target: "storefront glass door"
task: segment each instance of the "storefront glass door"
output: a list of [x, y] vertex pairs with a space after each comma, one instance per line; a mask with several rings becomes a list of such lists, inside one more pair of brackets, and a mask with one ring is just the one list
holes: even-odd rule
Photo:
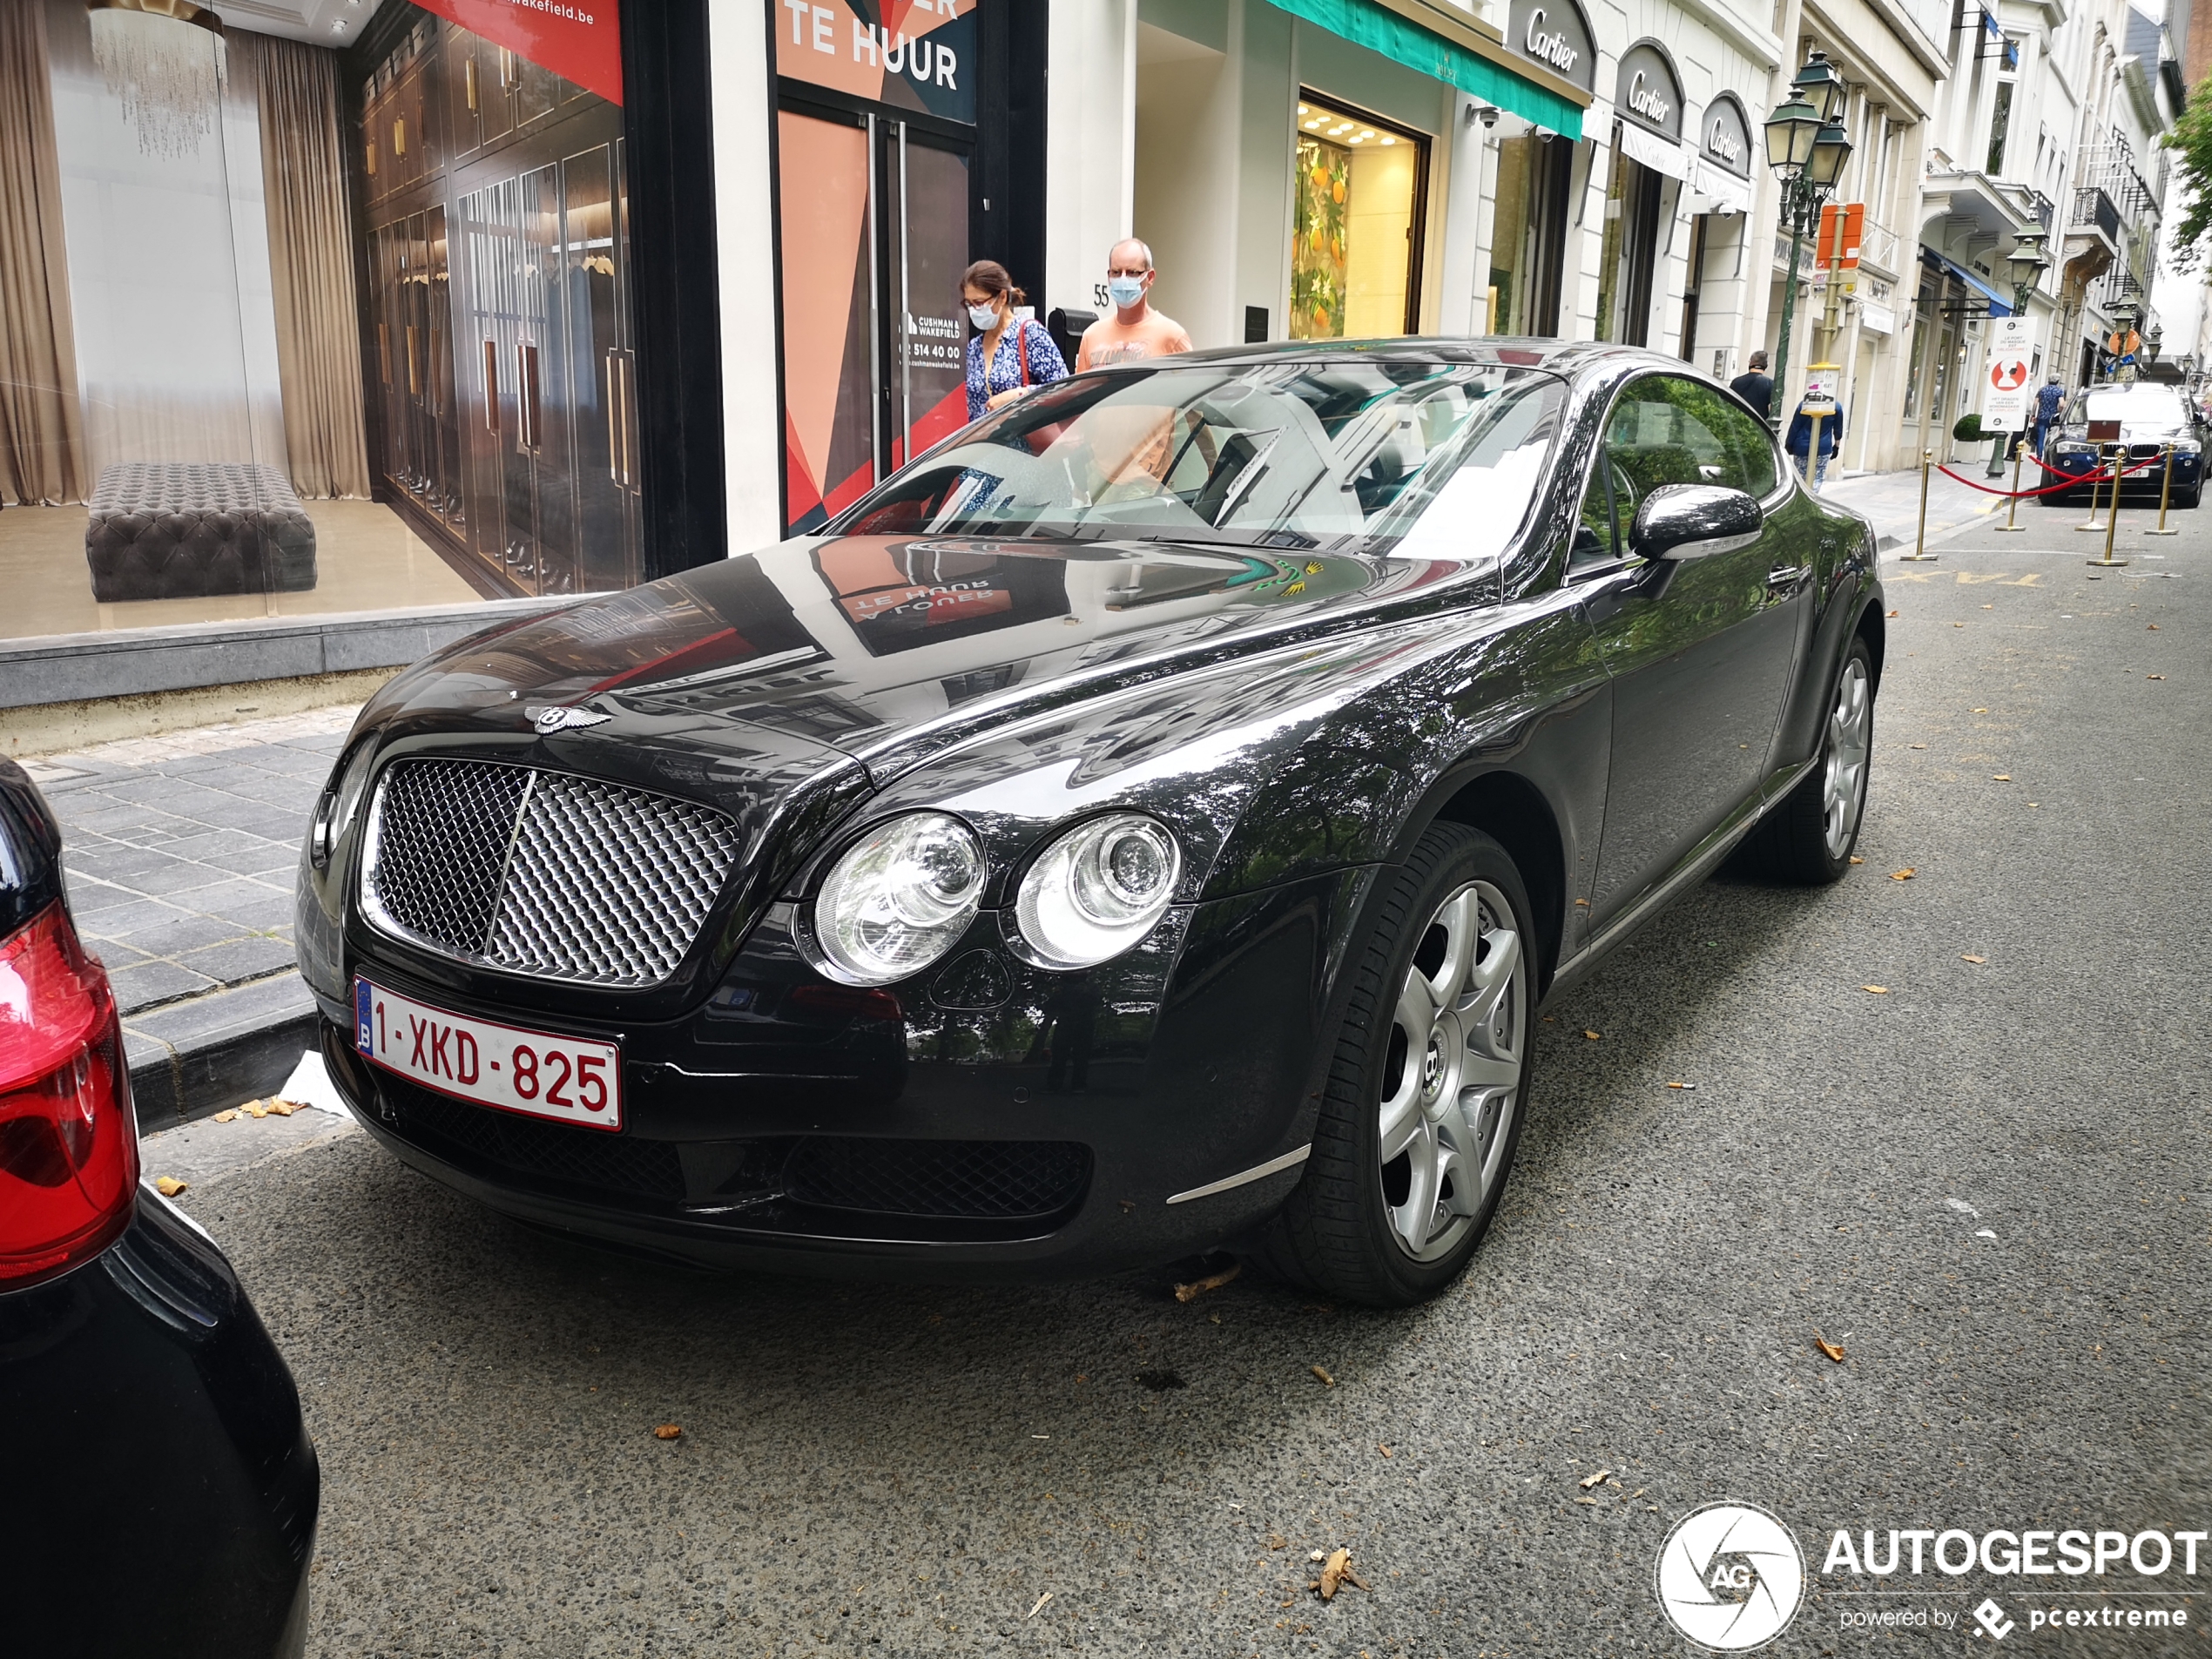
[[1573, 145], [1568, 140], [1527, 134], [1501, 140], [1497, 165], [1494, 229], [1487, 293], [1487, 332], [1494, 334], [1552, 336], [1557, 335]]
[[1649, 344], [1660, 204], [1661, 175], [1615, 149], [1606, 203], [1596, 333], [1599, 339], [1639, 347]]
[[786, 105], [778, 118], [788, 529], [796, 535], [818, 528], [907, 459], [965, 424], [965, 324], [958, 285], [968, 260], [968, 161], [963, 147], [888, 114]]

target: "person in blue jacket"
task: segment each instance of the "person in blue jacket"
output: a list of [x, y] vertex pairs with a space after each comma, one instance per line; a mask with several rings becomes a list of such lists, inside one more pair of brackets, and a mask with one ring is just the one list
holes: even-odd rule
[[2033, 452], [2039, 458], [2044, 455], [2050, 428], [2058, 418], [2066, 398], [2060, 376], [2054, 373], [2048, 375], [2046, 384], [2037, 391], [2033, 412]]
[[1808, 412], [1804, 400], [1801, 400], [1789, 427], [1784, 447], [1807, 480], [1808, 488], [1817, 494], [1821, 489], [1828, 461], [1838, 449], [1844, 431], [1844, 407], [1838, 399], [1832, 415], [1823, 415], [1819, 425], [1819, 451], [1809, 469], [1806, 462], [1811, 440], [1812, 417]]

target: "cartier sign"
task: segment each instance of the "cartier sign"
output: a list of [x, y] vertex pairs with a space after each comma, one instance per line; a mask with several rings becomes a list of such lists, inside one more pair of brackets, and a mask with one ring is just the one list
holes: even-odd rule
[[1586, 91], [1594, 91], [1596, 56], [1588, 26], [1574, 0], [1512, 0], [1508, 16], [1507, 44], [1517, 53]]
[[1704, 113], [1703, 152], [1710, 161], [1740, 177], [1750, 177], [1751, 148], [1747, 120], [1740, 105], [1731, 95], [1723, 93], [1716, 98]]
[[1615, 102], [1622, 115], [1633, 117], [1642, 125], [1676, 138], [1682, 136], [1682, 98], [1678, 78], [1663, 51], [1654, 43], [1645, 42], [1632, 47], [1621, 59]]

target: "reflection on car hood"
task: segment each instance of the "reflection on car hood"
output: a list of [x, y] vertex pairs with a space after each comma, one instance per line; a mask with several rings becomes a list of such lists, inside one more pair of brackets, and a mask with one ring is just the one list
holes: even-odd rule
[[529, 619], [454, 645], [394, 681], [377, 699], [378, 711], [495, 715], [499, 725], [590, 718], [590, 711], [705, 715], [777, 731], [860, 758], [875, 772], [900, 770], [921, 752], [1067, 694], [1068, 681], [1109, 683], [1180, 655], [1209, 661], [1274, 643], [1305, 622], [1345, 617], [1462, 591], [1496, 567], [1460, 562], [1136, 543], [1056, 543], [848, 536], [796, 541]]

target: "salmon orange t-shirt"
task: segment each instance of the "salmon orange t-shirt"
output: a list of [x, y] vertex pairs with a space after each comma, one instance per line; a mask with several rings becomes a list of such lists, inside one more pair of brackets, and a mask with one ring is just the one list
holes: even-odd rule
[[1149, 309], [1144, 319], [1134, 326], [1123, 327], [1114, 314], [1104, 316], [1087, 327], [1080, 343], [1076, 367], [1077, 372], [1127, 360], [1190, 352], [1193, 342], [1183, 327], [1163, 314]]

